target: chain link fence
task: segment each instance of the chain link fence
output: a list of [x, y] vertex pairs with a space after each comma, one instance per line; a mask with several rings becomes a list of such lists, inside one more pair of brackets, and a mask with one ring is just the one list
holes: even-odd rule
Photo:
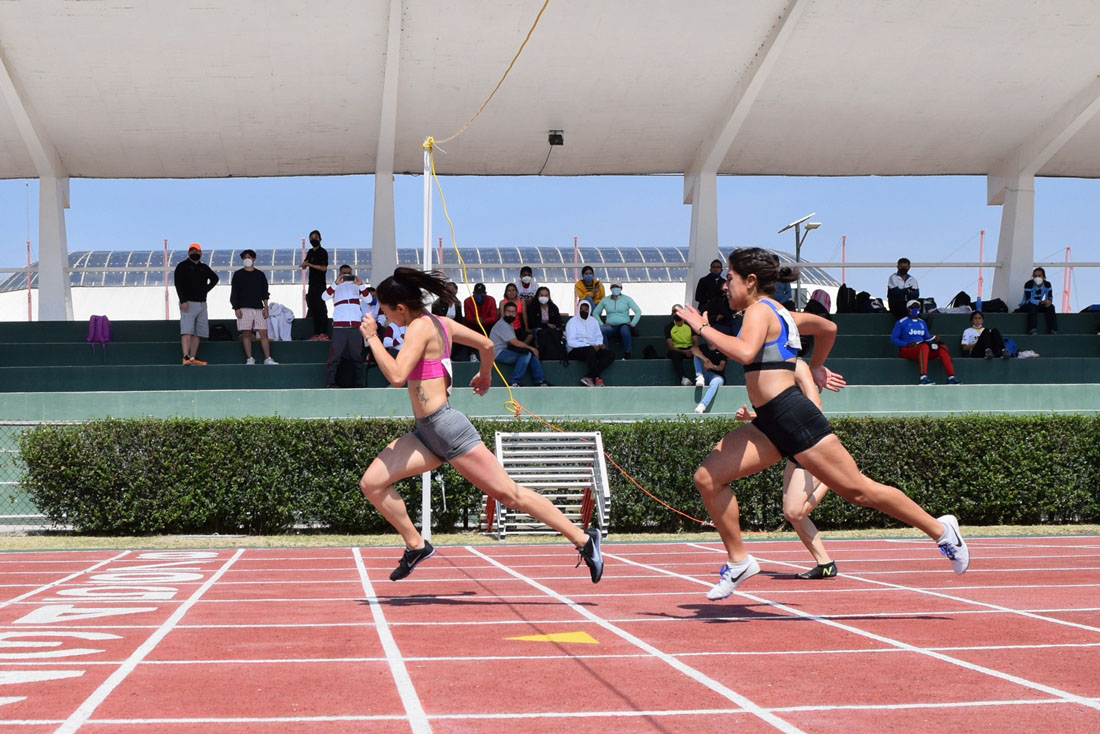
[[21, 483], [25, 467], [20, 456], [18, 438], [21, 432], [40, 424], [33, 421], [0, 421], [0, 534], [43, 530], [56, 527], [37, 508], [28, 493], [22, 488]]

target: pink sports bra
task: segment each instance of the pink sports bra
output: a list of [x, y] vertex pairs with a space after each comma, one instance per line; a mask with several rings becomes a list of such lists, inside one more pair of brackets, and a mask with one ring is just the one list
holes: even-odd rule
[[425, 314], [421, 317], [430, 318], [437, 329], [442, 343], [444, 353], [442, 359], [430, 360], [422, 358], [414, 367], [408, 376], [409, 380], [421, 380], [448, 377], [447, 393], [451, 394], [452, 370], [450, 355], [450, 339], [445, 326], [441, 320], [430, 314]]

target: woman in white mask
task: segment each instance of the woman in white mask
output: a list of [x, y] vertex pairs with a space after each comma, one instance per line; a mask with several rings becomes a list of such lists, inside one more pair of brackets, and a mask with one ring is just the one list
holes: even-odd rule
[[1037, 312], [1043, 312], [1049, 334], [1058, 334], [1056, 313], [1052, 301], [1052, 287], [1045, 277], [1045, 270], [1041, 267], [1036, 267], [1033, 271], [1032, 279], [1025, 283], [1023, 296], [1018, 310], [1027, 313], [1027, 334], [1037, 334]]

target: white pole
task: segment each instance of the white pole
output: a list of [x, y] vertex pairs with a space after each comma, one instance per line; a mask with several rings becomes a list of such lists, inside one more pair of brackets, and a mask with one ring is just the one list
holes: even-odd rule
[[[422, 262], [424, 271], [431, 271], [432, 212], [431, 170], [430, 151], [425, 147], [423, 163], [423, 255]], [[431, 532], [431, 499], [430, 495], [431, 479], [431, 472], [423, 472], [422, 479], [421, 535], [426, 540], [430, 540]]]

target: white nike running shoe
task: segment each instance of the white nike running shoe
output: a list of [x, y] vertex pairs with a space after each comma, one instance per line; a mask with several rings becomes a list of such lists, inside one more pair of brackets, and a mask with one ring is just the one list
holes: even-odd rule
[[955, 574], [960, 575], [965, 573], [969, 565], [970, 560], [969, 549], [963, 540], [960, 533], [957, 519], [952, 515], [945, 515], [936, 519], [944, 525], [945, 531], [938, 543], [939, 551], [950, 560]]
[[730, 596], [738, 587], [744, 581], [760, 572], [760, 568], [757, 561], [749, 554], [744, 561], [735, 565], [725, 564], [721, 567], [718, 582], [707, 594], [708, 600], [719, 600]]

